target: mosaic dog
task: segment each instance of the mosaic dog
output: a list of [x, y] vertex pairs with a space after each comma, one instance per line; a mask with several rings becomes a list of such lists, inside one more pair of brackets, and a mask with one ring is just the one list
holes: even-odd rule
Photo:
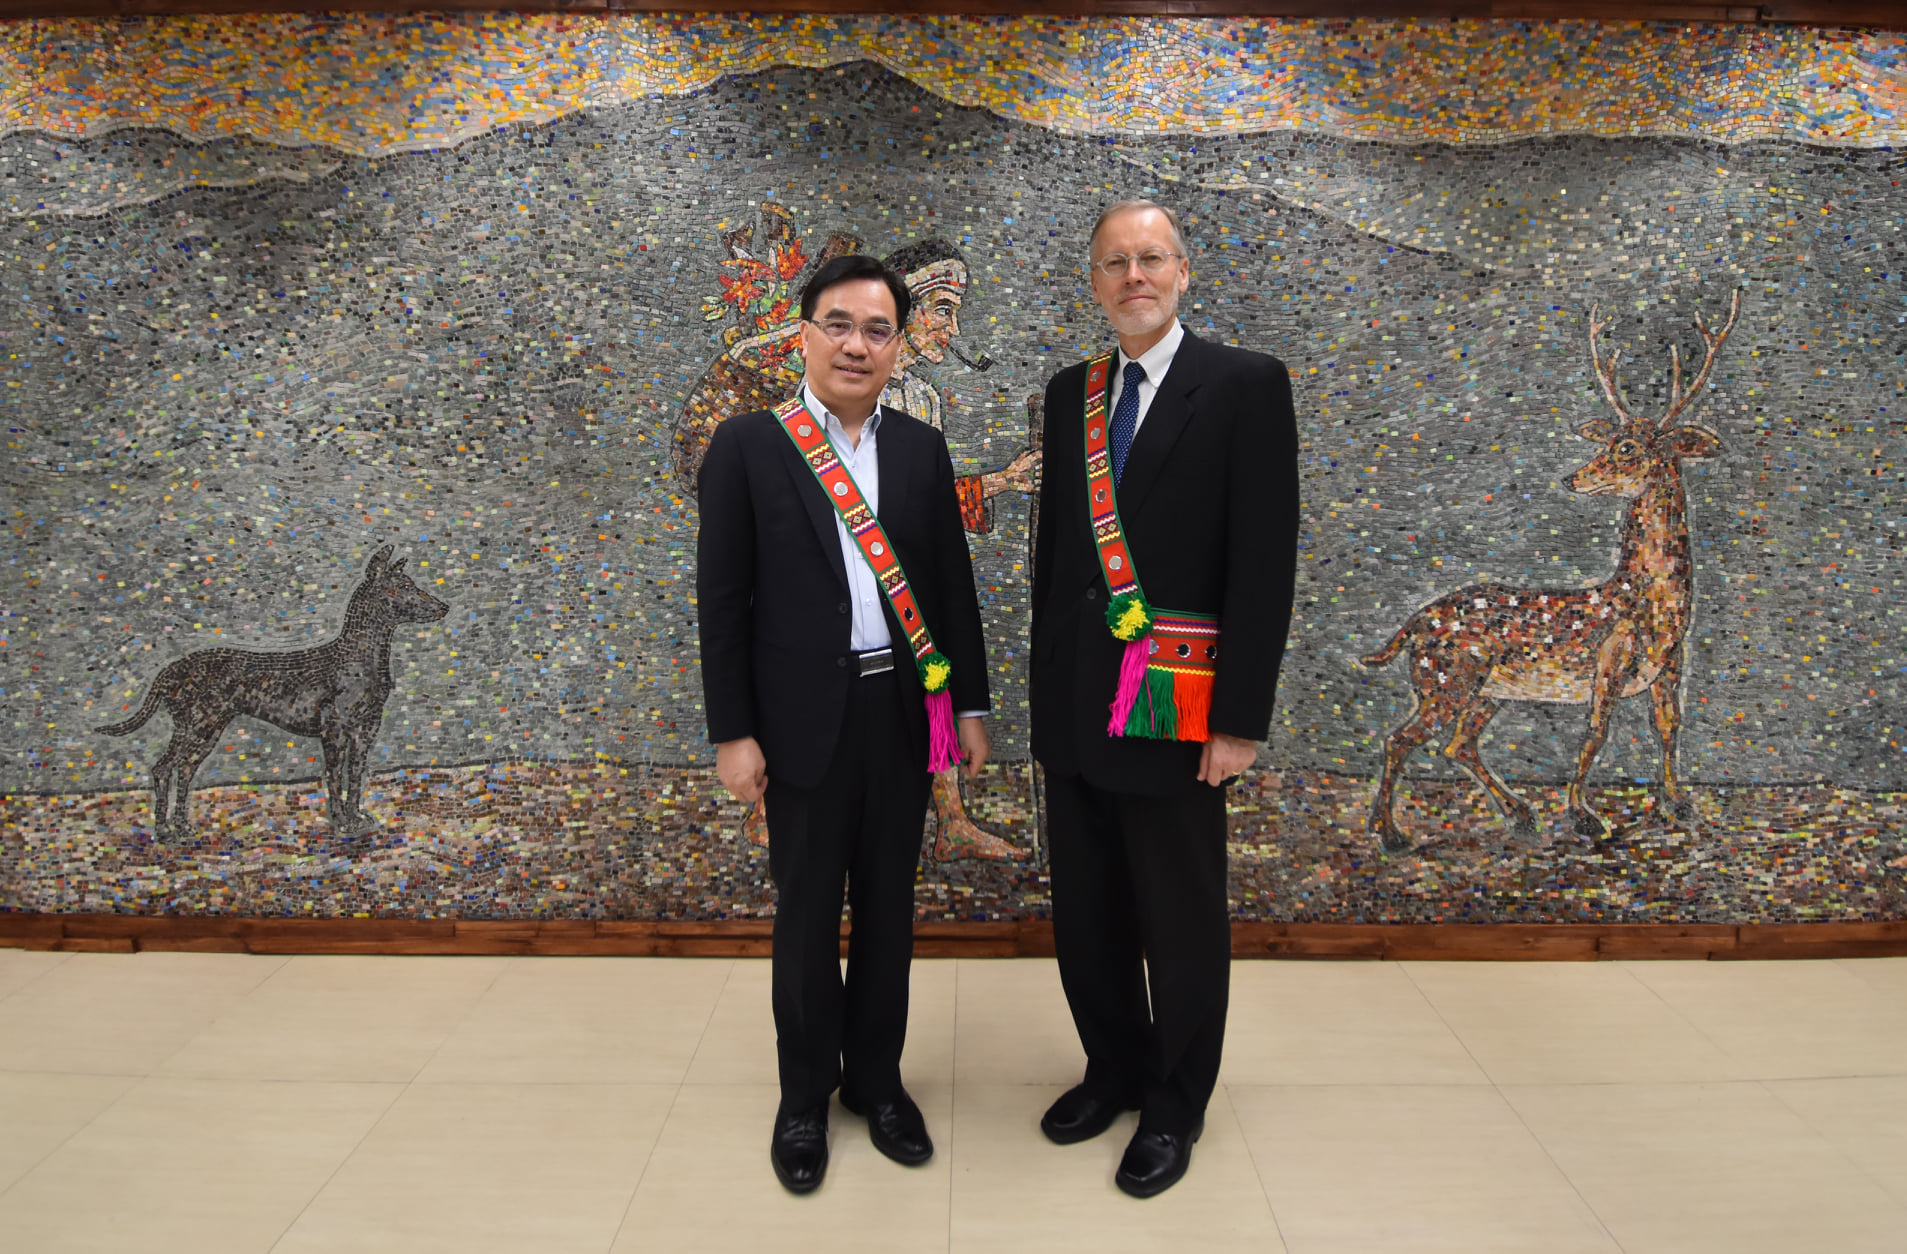
[[393, 683], [390, 672], [390, 640], [400, 623], [441, 621], [449, 606], [421, 590], [403, 571], [405, 560], [391, 561], [391, 546], [375, 552], [349, 602], [341, 634], [325, 644], [302, 650], [276, 653], [224, 648], [199, 650], [168, 664], [157, 676], [137, 713], [124, 722], [96, 729], [118, 737], [139, 728], [163, 705], [173, 722], [172, 739], [152, 769], [154, 831], [163, 840], [190, 836], [189, 791], [195, 773], [233, 717], [250, 715], [296, 735], [319, 737], [322, 742], [328, 823], [338, 835], [356, 838], [379, 827], [362, 807], [371, 751]]
[[1594, 419], [1577, 428], [1576, 435], [1605, 445], [1600, 455], [1565, 478], [1564, 487], [1583, 495], [1612, 495], [1629, 500], [1615, 570], [1607, 581], [1585, 588], [1547, 589], [1484, 583], [1455, 590], [1417, 611], [1380, 651], [1359, 660], [1364, 667], [1382, 667], [1407, 651], [1417, 704], [1410, 717], [1389, 733], [1369, 826], [1387, 852], [1410, 848], [1392, 813], [1393, 788], [1403, 763], [1414, 749], [1439, 736], [1451, 736], [1444, 751], [1479, 783], [1521, 836], [1536, 834], [1534, 811], [1480, 757], [1477, 741], [1505, 699], [1589, 705], [1589, 725], [1566, 797], [1576, 834], [1600, 839], [1608, 829], [1585, 799], [1585, 778], [1606, 737], [1616, 700], [1649, 692], [1664, 764], [1657, 791], [1660, 810], [1682, 822], [1693, 818], [1692, 806], [1676, 776], [1676, 742], [1681, 716], [1684, 643], [1695, 598], [1681, 460], [1718, 456], [1723, 445], [1715, 432], [1676, 421], [1699, 397], [1740, 311], [1740, 290], [1735, 292], [1726, 325], [1711, 332], [1698, 314], [1695, 321], [1707, 352], [1693, 379], [1685, 387], [1679, 350], [1673, 347], [1669, 410], [1657, 420], [1631, 412], [1615, 379], [1619, 349], [1603, 364], [1597, 342], [1607, 323], [1592, 309], [1589, 332], [1591, 357], [1600, 387], [1617, 420]]

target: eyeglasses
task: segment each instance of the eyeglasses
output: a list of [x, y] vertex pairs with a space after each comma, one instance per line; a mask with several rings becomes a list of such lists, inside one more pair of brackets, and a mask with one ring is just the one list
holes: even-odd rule
[[834, 318], [814, 322], [830, 340], [844, 343], [856, 329], [860, 331], [863, 339], [869, 347], [877, 350], [883, 348], [897, 336], [898, 330], [893, 325], [883, 322], [857, 322], [843, 318]]
[[1180, 257], [1178, 253], [1156, 249], [1147, 249], [1133, 256], [1120, 253], [1113, 253], [1089, 263], [1093, 269], [1100, 271], [1109, 278], [1117, 279], [1126, 275], [1132, 263], [1136, 261], [1141, 270], [1148, 275], [1156, 275], [1162, 272], [1172, 259]]

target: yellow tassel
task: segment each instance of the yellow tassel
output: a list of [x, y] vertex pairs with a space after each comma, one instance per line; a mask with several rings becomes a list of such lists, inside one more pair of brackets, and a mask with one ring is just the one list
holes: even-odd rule
[[924, 678], [924, 688], [931, 693], [938, 692], [945, 688], [951, 673], [951, 665], [943, 660], [933, 659], [926, 664]]
[[1112, 632], [1115, 638], [1128, 642], [1136, 639], [1149, 627], [1149, 616], [1144, 605], [1135, 601], [1125, 608]]

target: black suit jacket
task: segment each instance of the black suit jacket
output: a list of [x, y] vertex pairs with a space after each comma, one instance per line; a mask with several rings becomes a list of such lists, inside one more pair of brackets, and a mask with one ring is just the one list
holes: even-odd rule
[[[1254, 740], [1266, 738], [1291, 615], [1299, 509], [1296, 427], [1288, 371], [1273, 357], [1200, 340], [1187, 331], [1135, 437], [1117, 496], [1123, 526], [1144, 594], [1154, 607], [1220, 617], [1220, 656], [1209, 722], [1211, 731]], [[1075, 774], [1104, 789], [1164, 797], [1195, 784], [1202, 748], [1197, 744], [1109, 736], [1107, 724], [1124, 647], [1105, 626], [1107, 594], [1092, 535], [1084, 482], [1084, 362], [1059, 372], [1049, 383], [1033, 591], [1030, 696], [1034, 756], [1050, 771]]]
[[[805, 788], [819, 784], [831, 760], [851, 682], [849, 588], [834, 507], [772, 412], [755, 411], [729, 419], [716, 430], [701, 468], [697, 578], [703, 682], [709, 739], [716, 744], [753, 735], [763, 748], [769, 777]], [[951, 693], [955, 711], [988, 709], [986, 658], [976, 591], [947, 448], [942, 433], [903, 412], [884, 406], [877, 436], [880, 517], [939, 649], [952, 664]], [[928, 736], [923, 694], [904, 631], [883, 603], [904, 699], [909, 759], [926, 769]]]

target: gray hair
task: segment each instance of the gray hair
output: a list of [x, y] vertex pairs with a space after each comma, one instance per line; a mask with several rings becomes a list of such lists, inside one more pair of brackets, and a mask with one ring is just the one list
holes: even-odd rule
[[1164, 216], [1171, 230], [1175, 245], [1181, 256], [1189, 258], [1189, 253], [1184, 236], [1174, 211], [1149, 199], [1135, 198], [1116, 201], [1103, 210], [1094, 225], [1088, 241], [1089, 258], [1093, 243], [1107, 221], [1119, 214], [1129, 211], [1148, 209], [1156, 210]]

